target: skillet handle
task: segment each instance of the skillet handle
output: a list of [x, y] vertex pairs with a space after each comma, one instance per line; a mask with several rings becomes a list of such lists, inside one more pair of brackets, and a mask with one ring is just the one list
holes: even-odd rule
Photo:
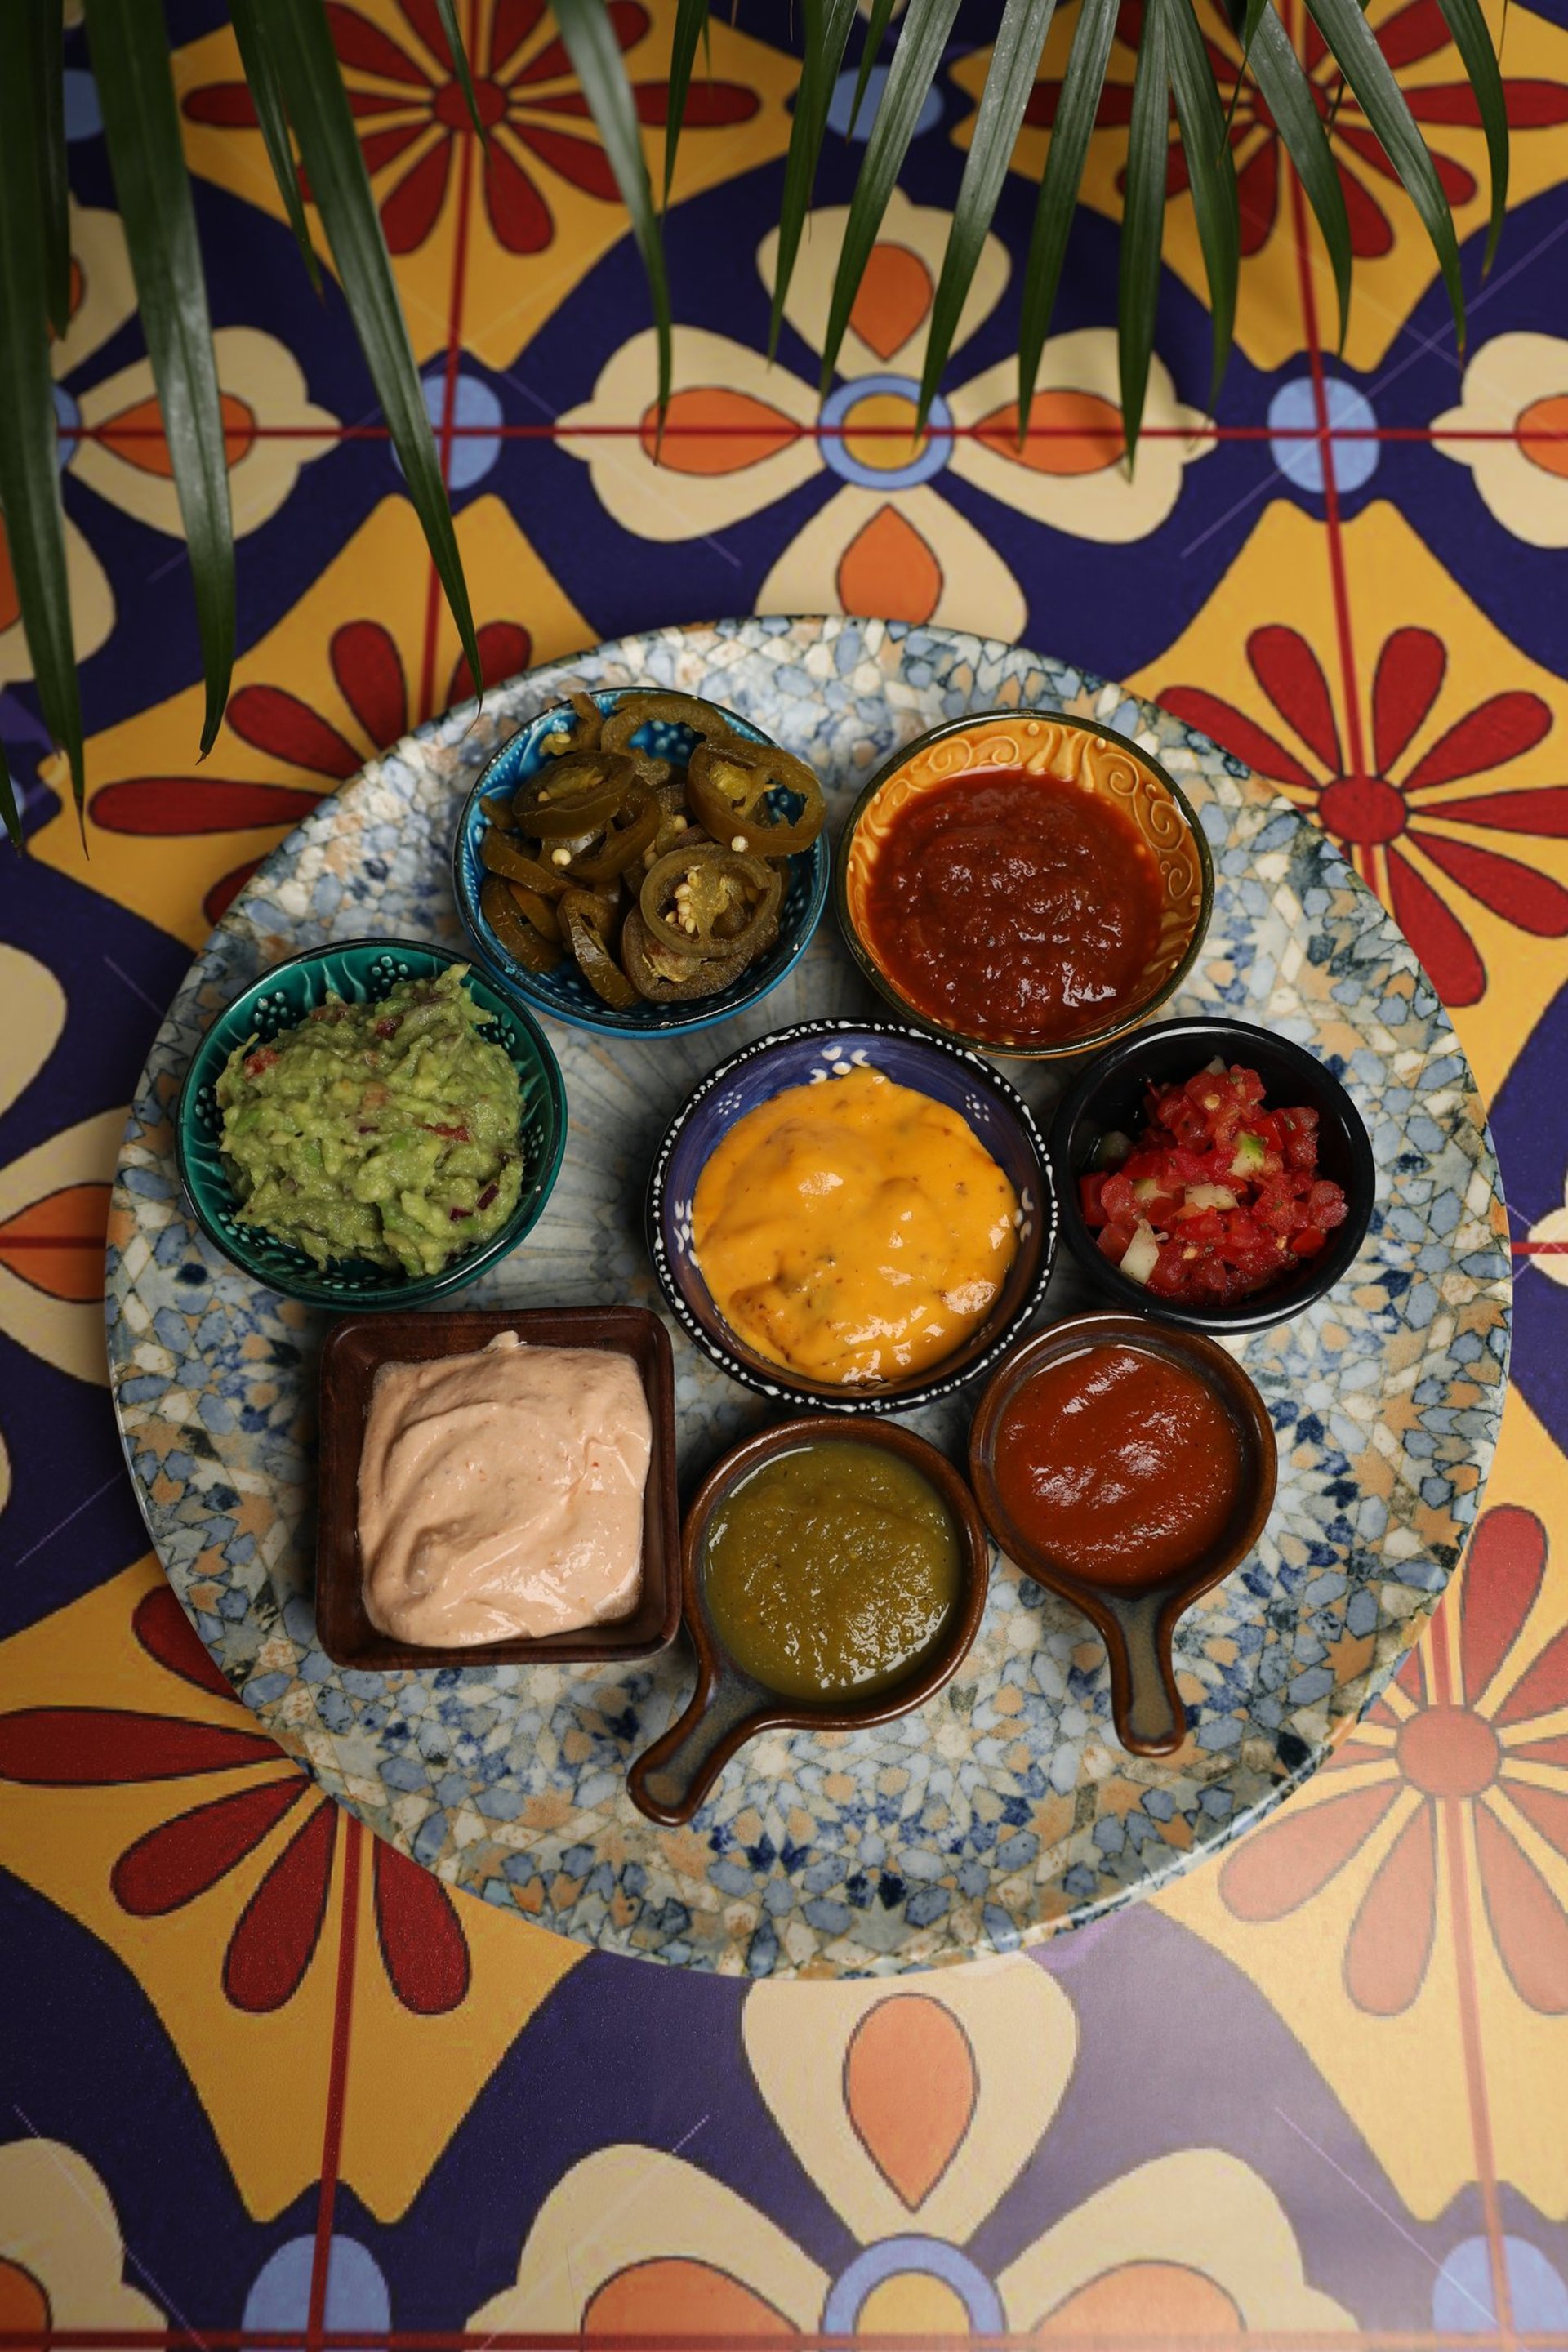
[[1171, 1610], [1169, 1593], [1152, 1593], [1127, 1597], [1102, 1591], [1100, 1595], [1107, 1621], [1102, 1625], [1111, 1675], [1111, 1706], [1116, 1729], [1123, 1746], [1132, 1753], [1148, 1756], [1165, 1756], [1180, 1747], [1186, 1736], [1185, 1710], [1175, 1683], [1171, 1635], [1177, 1610]]
[[732, 1673], [714, 1673], [705, 1665], [686, 1710], [633, 1765], [628, 1774], [628, 1790], [634, 1803], [648, 1818], [664, 1826], [677, 1827], [689, 1821], [736, 1747], [761, 1727], [765, 1693]]

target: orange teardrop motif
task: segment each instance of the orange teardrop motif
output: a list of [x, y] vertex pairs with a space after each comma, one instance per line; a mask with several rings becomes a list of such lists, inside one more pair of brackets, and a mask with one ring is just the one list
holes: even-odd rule
[[897, 1994], [867, 2012], [852, 2037], [845, 2062], [844, 2096], [851, 2125], [876, 2166], [909, 2211], [917, 2211], [943, 2176], [969, 2129], [978, 2093], [977, 2071], [968, 2037], [951, 2009], [926, 1994]]
[[838, 566], [837, 588], [844, 612], [857, 615], [918, 624], [931, 619], [942, 592], [942, 575], [938, 561], [926, 541], [890, 504], [880, 507], [846, 550]]
[[881, 242], [872, 248], [849, 319], [849, 326], [879, 357], [887, 360], [908, 341], [930, 311], [934, 291], [931, 272], [921, 257], [904, 247]]

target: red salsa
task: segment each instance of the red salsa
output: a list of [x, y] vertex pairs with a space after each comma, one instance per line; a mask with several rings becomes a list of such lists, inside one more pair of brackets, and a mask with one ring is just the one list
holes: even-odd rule
[[1068, 781], [1016, 771], [982, 770], [914, 796], [892, 818], [872, 866], [867, 895], [868, 945], [878, 962], [909, 1000], [930, 1018], [970, 1035], [1004, 1044], [1056, 1043], [1099, 1025], [1132, 993], [1157, 944], [1162, 890], [1156, 862], [1129, 817], [1111, 803]]
[[1318, 1173], [1318, 1112], [1310, 1107], [1266, 1110], [1263, 1081], [1256, 1071], [1215, 1063], [1182, 1084], [1147, 1089], [1144, 1127], [1130, 1147], [1122, 1137], [1118, 1166], [1079, 1178], [1081, 1210], [1104, 1255], [1157, 1297], [1209, 1307], [1237, 1300], [1274, 1286], [1322, 1248], [1330, 1232], [1345, 1221], [1348, 1207], [1342, 1187]]
[[1048, 1361], [1021, 1385], [1000, 1416], [994, 1444], [994, 1475], [1000, 1500], [1020, 1535], [1067, 1574], [1090, 1584], [1140, 1588], [1162, 1583], [1198, 1566], [1224, 1537], [1237, 1502], [1242, 1474], [1240, 1442], [1225, 1404], [1205, 1379], [1163, 1354], [1130, 1344], [1099, 1344]]

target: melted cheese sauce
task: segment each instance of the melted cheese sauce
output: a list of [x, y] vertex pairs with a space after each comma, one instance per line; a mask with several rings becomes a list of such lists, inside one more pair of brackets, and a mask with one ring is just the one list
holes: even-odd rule
[[706, 1162], [693, 1202], [693, 1250], [715, 1305], [734, 1333], [759, 1355], [820, 1385], [871, 1385], [916, 1371], [951, 1353], [988, 1315], [1016, 1255], [1018, 1202], [1009, 1181], [960, 1113], [868, 1069], [784, 1091], [738, 1121]]

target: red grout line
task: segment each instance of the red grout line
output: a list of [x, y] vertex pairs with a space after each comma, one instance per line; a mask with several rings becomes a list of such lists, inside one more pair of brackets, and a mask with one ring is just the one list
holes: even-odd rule
[[[1537, 1242], [1515, 1240], [1510, 1243], [1511, 1255], [1518, 1256], [1534, 1256], [1568, 1254], [1568, 1242]], [[4, 1254], [4, 1245], [0, 1245], [0, 1255]]]
[[[1533, 427], [1523, 435], [1518, 427], [1436, 429], [1431, 426], [1358, 426], [1315, 423], [1308, 425], [1229, 425], [1204, 422], [1190, 427], [1143, 426], [1140, 438], [1153, 441], [1433, 443], [1438, 441], [1516, 444], [1568, 442], [1568, 428]], [[909, 428], [902, 425], [802, 424], [784, 419], [776, 426], [740, 424], [666, 425], [663, 440], [765, 439], [783, 447], [802, 441], [910, 438]], [[444, 443], [466, 437], [549, 441], [585, 438], [644, 438], [643, 423], [513, 423], [462, 425], [448, 417], [441, 426]], [[391, 436], [385, 424], [323, 426], [256, 425], [250, 438], [315, 442], [386, 440]], [[978, 440], [1009, 454], [1016, 446], [1016, 433], [983, 424], [928, 427], [924, 439]], [[1122, 439], [1112, 427], [1093, 429], [1073, 425], [1032, 425], [1026, 428], [1025, 440], [1102, 440], [1120, 456]], [[115, 443], [123, 440], [163, 441], [162, 425], [117, 427], [112, 422], [103, 427], [62, 427], [62, 437]]]
[[[1515, 2336], [1480, 2032], [1479, 1996], [1465, 1836], [1465, 1802], [1446, 1797], [1438, 1801], [1448, 1862], [1450, 1908], [1454, 1939], [1460, 2026], [1475, 2162], [1488, 2248], [1495, 2318], [1504, 2352], [1521, 2340]], [[1439, 1707], [1456, 1704], [1445, 1622], [1439, 1622], [1430, 1634], [1433, 1703]]]
[[315, 2352], [329, 2340], [324, 2330], [325, 2302], [329, 2279], [334, 2210], [342, 2139], [357, 1937], [361, 1852], [365, 1832], [358, 1818], [344, 1811], [342, 1817], [346, 1828], [338, 1964], [323, 2137], [321, 2180], [305, 2338], [308, 2352]]
[[[55, 2327], [0, 2329], [0, 2352], [119, 2352], [121, 2347], [148, 2347], [148, 2352], [361, 2352], [365, 2328], [324, 2330], [312, 2338], [298, 2329], [196, 2328], [189, 2325], [162, 2328]], [[673, 2333], [416, 2330], [389, 2330], [374, 2336], [379, 2352], [734, 2352], [735, 2336], [689, 2329]], [[1480, 2328], [1444, 2332], [1352, 2330], [1332, 2336], [1337, 2352], [1563, 2352], [1561, 2331], [1509, 2333]], [[908, 2352], [909, 2336], [869, 2331], [858, 2335], [761, 2334], [744, 2338], [749, 2352]], [[1179, 2352], [1323, 2352], [1323, 2333], [1240, 2330], [1219, 2335], [1183, 2334]], [[1051, 2334], [1051, 2352], [1173, 2352], [1168, 2331], [1143, 2335], [1124, 2331]], [[961, 2352], [1039, 2352], [1037, 2333], [921, 2336], [921, 2352], [940, 2352], [949, 2345]]]

